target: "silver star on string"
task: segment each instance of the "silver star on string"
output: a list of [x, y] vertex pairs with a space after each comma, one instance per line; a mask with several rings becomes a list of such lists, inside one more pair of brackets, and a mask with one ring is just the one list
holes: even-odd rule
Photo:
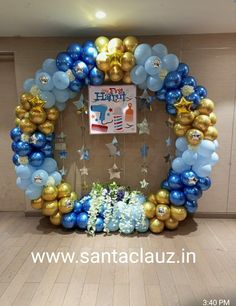
[[144, 178], [141, 182], [140, 180], [140, 184], [142, 189], [146, 189], [148, 186], [149, 184]]
[[167, 147], [171, 146], [172, 142], [170, 136], [165, 140], [166, 144]]
[[148, 122], [146, 118], [144, 118], [144, 120], [140, 123], [137, 124], [137, 126], [139, 130], [139, 134], [148, 134], [149, 136], [150, 132]]
[[61, 132], [61, 133], [57, 135], [57, 138], [59, 142], [64, 142], [64, 141], [66, 137], [67, 136], [63, 133], [65, 132]]
[[114, 178], [120, 179], [120, 173], [119, 169], [115, 163], [113, 166], [113, 167], [108, 169], [109, 174], [110, 176], [110, 180]]
[[62, 169], [59, 170], [59, 172], [60, 172], [62, 177], [66, 175], [67, 173], [67, 171], [63, 165]]
[[120, 154], [119, 145], [117, 140], [116, 137], [114, 137], [111, 143], [106, 144], [107, 149], [108, 148], [110, 155], [111, 156], [120, 156]]
[[84, 165], [83, 168], [79, 169], [79, 170], [81, 174], [81, 176], [86, 175], [88, 175], [88, 167], [87, 169]]
[[84, 102], [84, 96], [85, 95], [81, 94], [79, 100], [73, 102], [74, 105], [76, 106], [77, 110], [80, 110], [84, 108], [85, 107]]
[[84, 144], [81, 149], [78, 150], [78, 152], [80, 155], [80, 160], [89, 160], [89, 150], [84, 147]]
[[147, 164], [146, 166], [145, 164], [141, 166], [141, 173], [147, 174], [148, 173], [148, 169]]

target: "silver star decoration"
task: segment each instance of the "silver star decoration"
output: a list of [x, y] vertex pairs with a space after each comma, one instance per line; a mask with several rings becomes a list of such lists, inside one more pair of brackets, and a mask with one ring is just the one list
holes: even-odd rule
[[141, 182], [140, 180], [140, 184], [142, 189], [146, 189], [148, 186], [149, 184], [144, 178]]
[[165, 140], [166, 144], [167, 147], [171, 146], [172, 142], [171, 138], [170, 137], [170, 136]]
[[88, 167], [87, 169], [84, 165], [83, 168], [79, 169], [79, 170], [81, 174], [81, 176], [86, 175], [88, 175]]
[[64, 142], [64, 141], [66, 137], [67, 136], [63, 133], [65, 132], [61, 132], [61, 133], [57, 135], [57, 138], [59, 142]]
[[195, 185], [198, 181], [199, 180], [195, 177], [191, 177], [188, 179], [188, 183], [191, 185]]
[[89, 150], [84, 147], [84, 144], [81, 149], [78, 150], [78, 152], [80, 155], [80, 160], [89, 160]]
[[116, 137], [114, 137], [111, 143], [106, 144], [107, 149], [108, 148], [110, 155], [111, 156], [120, 156], [120, 154], [119, 145], [117, 140]]
[[66, 175], [67, 173], [67, 171], [63, 165], [62, 169], [59, 170], [59, 172], [60, 172], [62, 177]]
[[114, 178], [120, 179], [120, 171], [116, 164], [114, 164], [113, 167], [108, 169], [108, 171], [110, 176], [110, 180]]
[[147, 165], [142, 165], [141, 168], [141, 173], [147, 174], [148, 173], [148, 169]]
[[[31, 138], [34, 136], [36, 139], [35, 135], [32, 135], [31, 137], [28, 135], [23, 133], [21, 136], [21, 140], [25, 142], [31, 142]], [[34, 143], [35, 144], [37, 140], [37, 138]]]
[[140, 123], [137, 124], [137, 126], [139, 130], [139, 134], [148, 134], [149, 136], [150, 132], [148, 122], [146, 118], [144, 118], [144, 120]]
[[84, 108], [85, 107], [84, 102], [84, 98], [83, 94], [81, 94], [79, 100], [78, 101], [74, 101], [73, 104], [76, 106], [77, 110], [80, 110]]
[[146, 89], [145, 89], [140, 97], [140, 99], [146, 99], [150, 96], [149, 95]]

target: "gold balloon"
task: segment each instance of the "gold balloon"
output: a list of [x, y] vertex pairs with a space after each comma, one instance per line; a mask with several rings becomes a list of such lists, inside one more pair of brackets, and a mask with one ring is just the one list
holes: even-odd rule
[[54, 186], [47, 186], [45, 187], [44, 188], [42, 194], [42, 198], [46, 201], [52, 201], [56, 199], [57, 197], [58, 191], [56, 187]]
[[32, 208], [37, 209], [41, 209], [44, 202], [44, 199], [43, 201], [42, 197], [39, 198], [31, 201], [31, 204]]
[[36, 106], [32, 108], [29, 113], [29, 117], [32, 122], [36, 124], [43, 124], [41, 123], [45, 122], [47, 116], [46, 113], [43, 108], [39, 106]]
[[148, 197], [148, 201], [154, 203], [156, 206], [157, 204], [156, 198], [154, 194], [150, 194]]
[[145, 202], [143, 205], [143, 207], [146, 217], [150, 219], [154, 217], [156, 213], [156, 208], [154, 203], [150, 202]]
[[131, 52], [135, 52], [134, 51], [138, 44], [138, 41], [136, 37], [132, 36], [127, 36], [123, 41], [123, 43], [125, 47], [126, 50]]
[[61, 223], [62, 217], [62, 213], [59, 211], [54, 214], [50, 216], [50, 222], [54, 225], [60, 225]]
[[28, 111], [29, 109], [30, 111], [31, 105], [30, 103], [31, 99], [33, 99], [33, 95], [31, 93], [25, 92], [27, 93], [23, 93], [20, 98], [20, 101], [23, 108]]
[[71, 191], [70, 198], [72, 201], [76, 201], [78, 198], [78, 197], [77, 193], [73, 191], [72, 193]]
[[191, 126], [183, 125], [179, 123], [176, 123], [174, 126], [174, 132], [176, 136], [181, 137], [185, 135], [187, 131], [191, 128]]
[[104, 82], [109, 82], [110, 80], [109, 74], [106, 72], [105, 75]]
[[176, 118], [176, 121], [181, 124], [184, 125], [188, 125], [192, 123], [194, 119], [195, 115], [194, 116], [194, 112], [190, 111], [192, 112], [184, 113], [179, 113]]
[[164, 227], [164, 222], [159, 220], [156, 218], [152, 218], [150, 221], [149, 229], [154, 233], [161, 233], [163, 231]]
[[52, 121], [46, 120], [46, 121], [38, 126], [38, 129], [43, 133], [47, 135], [53, 133], [54, 129], [54, 123]]
[[59, 116], [59, 112], [57, 108], [55, 107], [51, 107], [53, 108], [50, 108], [46, 110], [47, 118], [48, 120], [55, 121], [57, 120]]
[[108, 54], [109, 53], [104, 52], [100, 52], [102, 53], [99, 53], [96, 59], [96, 63], [98, 68], [101, 70], [105, 72], [110, 70], [110, 58]]
[[213, 126], [209, 126], [207, 130], [204, 135], [204, 138], [210, 140], [215, 141], [213, 140], [217, 139], [218, 135], [218, 130]]
[[156, 199], [159, 204], [169, 204], [169, 191], [165, 189], [160, 189], [157, 193], [156, 195]]
[[212, 113], [209, 114], [209, 117], [211, 121], [211, 125], [215, 125], [217, 121], [217, 119], [216, 114], [212, 112]]
[[67, 213], [71, 212], [73, 209], [74, 205], [74, 201], [71, 200], [70, 197], [64, 197], [59, 200], [59, 211], [64, 214]]
[[199, 144], [203, 138], [203, 133], [197, 129], [189, 129], [186, 134], [186, 138], [189, 144], [194, 146]]
[[165, 221], [165, 227], [170, 230], [173, 230], [177, 228], [179, 224], [180, 223], [176, 220], [170, 217], [170, 218]]
[[20, 124], [21, 120], [19, 118], [15, 118], [15, 124], [16, 126], [20, 126]]
[[21, 119], [25, 118], [25, 117], [27, 113], [27, 112], [22, 106], [18, 105], [15, 109], [15, 114], [17, 118]]
[[36, 125], [28, 119], [26, 117], [24, 120], [23, 118], [20, 122], [20, 128], [22, 132], [26, 134], [30, 134], [34, 132], [36, 129]]
[[66, 183], [62, 183], [57, 187], [58, 189], [58, 197], [59, 199], [65, 197], [69, 197], [71, 193], [71, 188], [70, 184]]
[[95, 41], [95, 45], [96, 47], [99, 52], [103, 52], [107, 51], [108, 43], [109, 43], [109, 39], [107, 37], [103, 36], [99, 36]]
[[123, 77], [124, 74], [121, 68], [117, 65], [114, 66], [110, 69], [109, 74], [110, 79], [114, 82], [116, 82], [120, 81]]
[[183, 221], [187, 216], [187, 212], [184, 206], [177, 206], [171, 205], [170, 212], [171, 210], [171, 217], [176, 220], [179, 221]]
[[108, 49], [109, 53], [122, 53], [124, 52], [124, 48], [123, 41], [119, 38], [114, 38], [110, 40], [108, 44]]
[[202, 131], [205, 132], [211, 124], [211, 120], [210, 120], [209, 116], [205, 115], [201, 115], [197, 116], [194, 120], [192, 126], [193, 124], [193, 127]]
[[197, 109], [201, 114], [209, 115], [214, 109], [214, 102], [211, 100], [207, 98], [203, 98], [205, 99], [202, 99]]
[[168, 219], [169, 219], [170, 215], [170, 209], [168, 205], [162, 204], [158, 204], [156, 207], [156, 216], [158, 219], [159, 220], [164, 221]]
[[125, 52], [122, 56], [120, 60], [122, 70], [125, 71], [129, 71], [134, 67], [135, 63], [135, 58], [133, 54], [134, 53], [129, 52]]
[[125, 72], [123, 77], [122, 80], [125, 84], [131, 84], [132, 82], [130, 75], [130, 72]]
[[50, 216], [56, 214], [58, 210], [58, 204], [57, 200], [52, 201], [44, 202], [42, 206], [42, 214], [48, 216]]

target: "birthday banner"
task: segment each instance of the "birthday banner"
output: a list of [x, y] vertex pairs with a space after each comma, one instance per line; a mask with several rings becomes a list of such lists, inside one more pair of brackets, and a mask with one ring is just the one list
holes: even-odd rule
[[137, 109], [136, 104], [136, 86], [132, 85], [108, 85], [106, 86], [89, 86], [89, 116], [90, 134], [117, 134], [136, 133], [136, 113]]

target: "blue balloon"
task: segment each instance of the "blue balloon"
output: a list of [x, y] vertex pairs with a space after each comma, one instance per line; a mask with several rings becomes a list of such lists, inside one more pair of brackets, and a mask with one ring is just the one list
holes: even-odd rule
[[62, 90], [58, 89], [55, 88], [53, 91], [53, 93], [55, 97], [57, 102], [62, 103], [67, 102], [65, 101], [69, 100], [70, 96], [69, 95], [69, 91], [66, 89]]
[[43, 72], [43, 70], [42, 69], [38, 69], [35, 73], [35, 78], [36, 78], [38, 74]]
[[108, 222], [107, 227], [108, 228], [110, 232], [114, 232], [119, 230], [119, 220], [114, 218], [113, 218]]
[[86, 212], [82, 212], [78, 214], [77, 219], [77, 224], [78, 228], [83, 229], [87, 229], [88, 221], [89, 217], [88, 219], [88, 214]]
[[178, 89], [173, 89], [175, 90], [171, 90], [167, 92], [166, 93], [166, 103], [169, 105], [174, 106], [175, 103], [181, 99], [182, 95], [181, 91]]
[[29, 92], [31, 89], [33, 85], [34, 87], [35, 83], [35, 79], [31, 78], [30, 79], [26, 79], [24, 82], [23, 87], [26, 92]]
[[21, 138], [22, 133], [19, 127], [16, 127], [14, 128], [10, 131], [10, 136], [12, 140], [16, 142], [22, 139]]
[[71, 213], [64, 214], [62, 218], [62, 226], [67, 229], [71, 229], [75, 227], [76, 223], [77, 216], [76, 215], [74, 212], [69, 212]]
[[83, 82], [80, 81], [76, 79], [72, 81], [71, 80], [69, 87], [70, 90], [76, 93], [79, 92], [80, 92], [80, 91], [83, 87]]
[[40, 149], [44, 147], [46, 143], [46, 138], [44, 134], [40, 132], [36, 132], [30, 137], [30, 141], [29, 139], [31, 145], [36, 148]]
[[29, 179], [23, 179], [19, 177], [17, 177], [16, 182], [17, 187], [21, 189], [22, 190], [26, 190], [31, 183], [31, 180]]
[[30, 144], [27, 142], [21, 141], [21, 140], [16, 143], [15, 152], [20, 156], [27, 156], [31, 153], [32, 149]]
[[[86, 81], [84, 80], [88, 77], [89, 71], [88, 66], [83, 61], [77, 60], [79, 61], [74, 62], [72, 69], [72, 71], [75, 77], [80, 81]], [[70, 88], [71, 90], [71, 87]]]
[[104, 72], [103, 72], [96, 67], [94, 67], [89, 73], [89, 77], [91, 85], [97, 85], [95, 86], [103, 84], [104, 80], [105, 77]]
[[52, 108], [50, 107], [54, 106], [55, 102], [55, 97], [51, 91], [41, 91], [39, 95], [40, 98], [45, 101], [44, 108]]
[[35, 79], [35, 83], [38, 87], [38, 88], [42, 90], [49, 91], [53, 89], [54, 85], [50, 75], [46, 72], [40, 72], [42, 73], [38, 73]]
[[161, 68], [161, 59], [157, 56], [150, 56], [145, 62], [145, 69], [148, 74], [152, 76], [156, 75], [160, 72]]
[[185, 203], [185, 205], [184, 205], [186, 209], [189, 213], [195, 213], [197, 211], [198, 205], [196, 201], [191, 201], [187, 200]]
[[25, 196], [31, 200], [33, 200], [38, 199], [41, 195], [42, 191], [42, 187], [36, 186], [34, 184], [30, 184], [25, 191]]
[[198, 176], [202, 177], [206, 177], [210, 175], [212, 169], [211, 165], [207, 165], [209, 164], [205, 165], [199, 165], [201, 166], [195, 165], [192, 167], [194, 171], [195, 171]]
[[151, 76], [148, 76], [147, 79], [147, 86], [149, 90], [154, 92], [160, 90], [162, 88], [163, 84], [163, 79], [162, 81], [159, 77], [158, 79]]
[[73, 62], [72, 58], [70, 56], [67, 52], [62, 52], [58, 54], [56, 60], [56, 64], [58, 69], [62, 71], [66, 71], [71, 68], [72, 68]]
[[28, 165], [21, 165], [16, 167], [16, 175], [22, 179], [30, 179], [33, 171], [33, 168]]
[[205, 87], [201, 86], [197, 86], [195, 89], [195, 93], [199, 95], [197, 96], [201, 97], [199, 98], [202, 99], [207, 97], [207, 89]]
[[61, 113], [66, 107], [66, 103], [62, 103], [57, 102], [56, 101], [55, 106]]
[[180, 157], [178, 157], [176, 158], [172, 161], [172, 166], [173, 170], [177, 172], [177, 173], [181, 173], [186, 170], [188, 170], [192, 167], [184, 163], [183, 159]]
[[170, 193], [170, 202], [175, 205], [178, 206], [180, 206], [184, 204], [186, 200], [184, 192], [180, 190], [172, 190]]
[[65, 89], [69, 86], [70, 82], [69, 76], [64, 72], [62, 71], [58, 71], [54, 73], [52, 79], [55, 87], [60, 90], [64, 90]]
[[144, 223], [140, 222], [137, 226], [137, 224], [135, 225], [135, 229], [139, 232], [143, 233], [147, 231], [148, 231], [150, 222], [149, 223], [149, 219], [145, 218]]
[[130, 75], [132, 82], [136, 85], [137, 85], [141, 84], [145, 82], [147, 77], [147, 74], [144, 67], [141, 65], [136, 65], [131, 71]]
[[31, 153], [31, 155], [29, 157], [29, 164], [34, 167], [39, 167], [44, 163], [45, 157], [44, 153], [40, 152], [36, 152], [38, 151]]
[[98, 216], [95, 224], [96, 232], [102, 232], [104, 228], [104, 219], [103, 218]]
[[51, 177], [54, 179], [55, 183], [56, 186], [60, 184], [62, 180], [62, 177], [60, 172], [56, 171], [54, 171], [54, 172], [50, 174], [50, 178]]
[[41, 147], [41, 152], [43, 152], [46, 158], [47, 157], [52, 157], [53, 155], [53, 148], [52, 144], [48, 143], [46, 143], [46, 144], [42, 149]]
[[161, 188], [166, 189], [170, 191], [171, 189], [169, 185], [167, 178], [166, 180], [162, 181], [161, 186]]
[[105, 218], [106, 211], [105, 206], [106, 205], [101, 205], [100, 209], [99, 210], [99, 215], [100, 217]]
[[157, 99], [161, 101], [165, 101], [167, 92], [165, 88], [161, 88], [160, 90], [156, 91], [155, 96], [156, 94]]
[[195, 201], [199, 199], [202, 195], [202, 191], [199, 187], [195, 186], [191, 187], [185, 187], [184, 189], [184, 193], [187, 199], [187, 200], [191, 201]]
[[16, 152], [17, 142], [15, 141], [13, 141], [11, 145], [11, 147], [12, 151]]
[[93, 47], [94, 45], [93, 41], [87, 40], [87, 42], [86, 40], [82, 46], [82, 48]]
[[172, 71], [168, 73], [165, 78], [164, 82], [164, 86], [168, 89], [174, 89], [178, 88], [181, 83], [181, 75], [176, 71]]
[[83, 209], [83, 205], [82, 205], [81, 201], [77, 200], [74, 202], [74, 205], [73, 212], [77, 214], [81, 213]]
[[96, 58], [98, 54], [98, 52], [95, 46], [96, 45], [86, 45], [88, 46], [84, 46], [83, 49], [82, 53], [82, 57], [83, 63], [84, 61], [87, 65], [91, 65], [94, 66], [96, 62]]
[[162, 44], [158, 43], [159, 44], [155, 44], [152, 48], [152, 53], [162, 59], [164, 56], [168, 54], [168, 51], [166, 46]]
[[175, 107], [171, 105], [166, 104], [166, 108], [165, 106], [166, 110], [166, 112], [171, 115], [176, 115], [177, 113], [177, 111]]
[[15, 153], [12, 157], [12, 160], [15, 165], [18, 166], [20, 165], [19, 158], [21, 157], [19, 155]]
[[82, 50], [82, 46], [78, 43], [72, 43], [68, 46], [67, 51], [68, 55], [69, 54], [73, 61], [76, 61], [80, 59], [82, 54], [83, 48]]
[[51, 58], [49, 58], [45, 60], [42, 65], [43, 71], [44, 71], [50, 74], [51, 75], [53, 75], [57, 70], [56, 60]]
[[134, 230], [134, 222], [130, 222], [126, 220], [121, 220], [120, 224], [119, 222], [120, 231], [121, 233], [126, 234], [131, 234]]
[[195, 78], [191, 76], [186, 76], [186, 77], [182, 79], [181, 86], [182, 87], [187, 85], [188, 86], [192, 86], [194, 89], [197, 85], [197, 82]]
[[168, 70], [169, 71], [174, 71], [178, 68], [179, 62], [179, 61], [178, 57], [174, 54], [168, 54], [162, 58], [162, 67]]
[[198, 178], [197, 187], [198, 187], [203, 191], [208, 190], [211, 186], [211, 181], [210, 177], [200, 177]]
[[37, 171], [33, 172], [31, 179], [32, 183], [37, 186], [42, 186], [46, 185], [48, 178], [48, 174], [45, 170], [39, 169], [41, 170], [35, 170]]
[[210, 141], [212, 140], [205, 140], [207, 139], [203, 140], [202, 141], [198, 147], [197, 152], [200, 155], [204, 157], [210, 158], [212, 154], [215, 150], [216, 146], [215, 146], [214, 142]]
[[182, 155], [182, 158], [185, 163], [189, 165], [194, 165], [197, 160], [198, 156], [197, 152], [195, 150], [187, 149], [189, 150], [185, 150]]
[[192, 108], [194, 109], [195, 108], [200, 104], [200, 100], [201, 100], [199, 96], [196, 92], [194, 92], [192, 93], [186, 97], [187, 100], [193, 102]]
[[151, 56], [152, 56], [152, 49], [150, 45], [146, 44], [139, 44], [136, 48], [134, 52], [134, 54], [136, 61], [137, 65], [143, 65], [147, 59]]
[[41, 168], [49, 173], [53, 172], [57, 170], [57, 163], [55, 159], [48, 157], [44, 159], [44, 161]]
[[171, 174], [169, 175], [167, 181], [168, 179], [168, 184], [169, 188], [174, 189], [181, 189], [183, 187], [182, 184], [181, 178], [179, 174], [175, 173], [177, 174]]
[[182, 152], [186, 151], [188, 148], [188, 143], [185, 137], [178, 137], [176, 140], [175, 145], [178, 150]]
[[187, 76], [188, 76], [189, 70], [189, 68], [187, 64], [183, 63], [179, 63], [179, 65], [177, 69], [177, 72], [180, 73], [181, 77], [183, 78]]
[[91, 205], [91, 197], [87, 197], [87, 199], [86, 197], [84, 201], [83, 199], [83, 211], [88, 212], [89, 212]]
[[189, 186], [194, 186], [196, 185], [198, 181], [198, 177], [195, 172], [194, 172], [191, 170], [186, 170], [181, 173], [181, 180], [184, 185]]
[[46, 141], [51, 142], [54, 140], [55, 136], [55, 134], [53, 133], [46, 135]]
[[146, 79], [144, 82], [138, 85], [138, 89], [139, 88], [143, 90], [147, 89], [147, 84]]

